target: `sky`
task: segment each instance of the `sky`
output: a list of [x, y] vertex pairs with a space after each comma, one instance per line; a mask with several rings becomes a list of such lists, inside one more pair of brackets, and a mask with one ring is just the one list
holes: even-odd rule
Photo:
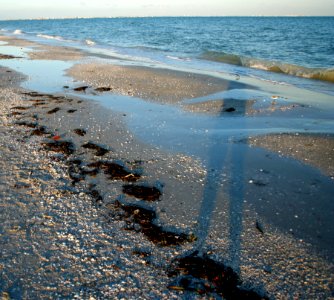
[[263, 15], [267, 16], [280, 15], [299, 15], [334, 16], [334, 0], [167, 0], [60, 0], [0, 0], [0, 19], [15, 19], [69, 17], [108, 17], [131, 16], [239, 16], [254, 16]]

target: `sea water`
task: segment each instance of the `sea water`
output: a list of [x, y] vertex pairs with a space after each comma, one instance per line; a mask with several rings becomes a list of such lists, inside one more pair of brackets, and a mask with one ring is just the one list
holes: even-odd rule
[[[3, 32], [19, 35], [50, 43], [76, 43], [77, 46], [108, 50], [115, 53], [136, 57], [140, 57], [169, 64], [175, 64], [180, 61], [196, 64], [206, 64], [210, 61], [218, 62], [228, 69], [227, 65], [240, 66], [303, 77], [318, 79], [334, 83], [334, 17], [153, 17], [151, 18], [108, 18], [74, 19], [30, 20], [0, 21], [0, 28]], [[260, 76], [262, 73], [237, 69], [239, 73], [246, 72]]]

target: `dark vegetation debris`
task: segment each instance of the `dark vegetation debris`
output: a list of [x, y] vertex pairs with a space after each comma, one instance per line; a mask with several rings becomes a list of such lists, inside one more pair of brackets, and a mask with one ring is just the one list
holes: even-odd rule
[[158, 201], [161, 195], [161, 191], [158, 189], [159, 188], [140, 185], [127, 184], [129, 185], [123, 185], [123, 193], [134, 197], [138, 199], [140, 199], [148, 201]]
[[89, 89], [89, 86], [82, 86], [80, 87], [74, 88], [74, 91], [85, 92], [88, 87]]
[[24, 121], [19, 121], [15, 122], [16, 125], [25, 126], [31, 128], [36, 128], [36, 127], [38, 124], [34, 122], [35, 123]]
[[46, 150], [62, 153], [66, 155], [70, 155], [74, 153], [75, 149], [75, 147], [73, 143], [69, 141], [65, 141], [61, 140], [62, 141], [56, 140], [58, 141], [43, 142], [42, 145]]
[[20, 106], [16, 106], [11, 108], [13, 110], [27, 110], [31, 108], [32, 107]]
[[80, 136], [84, 136], [86, 134], [86, 130], [84, 129], [74, 129], [73, 132]]
[[255, 226], [258, 231], [262, 234], [264, 234], [264, 229], [261, 223], [257, 220], [256, 221]]
[[229, 107], [229, 108], [224, 109], [224, 112], [233, 112], [237, 110], [233, 107]]
[[53, 114], [59, 111], [61, 109], [58, 107], [55, 108], [47, 112], [49, 114]]
[[95, 155], [98, 156], [102, 156], [109, 152], [109, 150], [99, 145], [92, 142], [88, 142], [82, 145], [82, 147], [86, 149], [96, 150], [96, 151]]
[[145, 208], [139, 205], [131, 204], [123, 204], [118, 201], [114, 202], [114, 212], [116, 212], [115, 218], [116, 217], [123, 220], [127, 223], [126, 229], [138, 231], [143, 233], [150, 241], [159, 246], [171, 246], [180, 245], [186, 242], [192, 242], [197, 239], [193, 235], [189, 235], [184, 233], [179, 233], [172, 231], [167, 230], [160, 226], [154, 223], [157, 217], [156, 213], [153, 209]]
[[191, 291], [200, 294], [217, 294], [228, 300], [241, 299], [253, 299], [255, 300], [268, 299], [267, 297], [263, 296], [252, 290], [247, 290], [240, 287], [242, 283], [237, 273], [232, 268], [225, 265], [210, 258], [206, 255], [200, 256], [197, 250], [195, 252], [187, 256], [175, 259], [169, 268], [168, 273], [169, 277], [177, 277], [169, 287], [170, 289], [182, 291]]
[[50, 134], [50, 133], [45, 126], [40, 126], [36, 128], [31, 132], [31, 135], [41, 136], [43, 135]]
[[129, 182], [133, 182], [138, 180], [141, 176], [141, 175], [128, 169], [128, 168], [116, 162], [104, 161], [96, 161], [98, 162], [94, 162], [87, 165], [89, 167], [96, 168], [104, 171], [108, 178], [114, 180], [121, 180]]
[[95, 89], [95, 91], [100, 92], [105, 92], [113, 90], [109, 87], [99, 87]]

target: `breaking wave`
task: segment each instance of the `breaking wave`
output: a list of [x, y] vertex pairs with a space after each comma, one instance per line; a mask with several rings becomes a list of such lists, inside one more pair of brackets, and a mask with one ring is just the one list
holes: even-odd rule
[[87, 45], [92, 46], [96, 44], [95, 42], [89, 39], [86, 39], [85, 42]]
[[201, 55], [202, 59], [224, 63], [234, 65], [246, 67], [268, 71], [278, 73], [286, 74], [294, 76], [325, 81], [334, 83], [334, 68], [329, 69], [323, 68], [310, 68], [296, 65], [277, 62], [273, 61], [269, 61], [251, 58], [220, 52], [207, 51]]
[[59, 36], [55, 36], [42, 34], [37, 34], [37, 38], [38, 37], [46, 39], [49, 39], [61, 41], [65, 40], [63, 38]]
[[12, 33], [16, 35], [21, 35], [23, 33], [22, 30], [17, 29]]

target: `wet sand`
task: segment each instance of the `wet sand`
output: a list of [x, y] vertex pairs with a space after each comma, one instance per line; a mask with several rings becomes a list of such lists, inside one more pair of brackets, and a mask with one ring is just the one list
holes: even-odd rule
[[277, 134], [253, 137], [248, 139], [249, 144], [257, 147], [261, 147], [288, 157], [292, 157], [312, 166], [320, 170], [329, 177], [334, 178], [334, 135], [319, 135], [302, 133], [304, 134]]
[[35, 51], [28, 52], [28, 58], [36, 60], [59, 60], [66, 61], [79, 60], [85, 56], [84, 52], [77, 49], [72, 48], [68, 47], [62, 47], [46, 45], [35, 43], [25, 40], [18, 38], [4, 36], [0, 36], [0, 40], [7, 43], [11, 46], [25, 47], [33, 49]]
[[[174, 298], [178, 299], [220, 297], [223, 293], [228, 300], [247, 294], [249, 299], [258, 299], [265, 295], [272, 299], [301, 298], [324, 299], [332, 296], [332, 263], [305, 241], [276, 227], [257, 210], [266, 200], [265, 194], [273, 198], [278, 192], [286, 192], [289, 198], [294, 191], [285, 191], [279, 171], [280, 157], [264, 152], [245, 156], [245, 160], [257, 170], [257, 174], [242, 174], [246, 183], [244, 203], [234, 216], [229, 197], [234, 184], [231, 174], [220, 175], [223, 183], [217, 190], [217, 202], [212, 213], [208, 215], [213, 223], [208, 232], [201, 237], [199, 227], [204, 195], [215, 189], [220, 180], [214, 170], [207, 171], [200, 161], [185, 155], [165, 152], [145, 144], [136, 138], [125, 125], [124, 115], [107, 110], [97, 104], [80, 98], [85, 92], [76, 91], [77, 96], [62, 94], [45, 94], [21, 89], [15, 85], [25, 78], [2, 67], [0, 72], [1, 120], [1, 161], [0, 185], [1, 191], [1, 240], [2, 248], [0, 266], [2, 274], [0, 289], [3, 297], [18, 298], [123, 298]], [[133, 85], [132, 94], [148, 99], [158, 97], [160, 101], [169, 103], [208, 94], [227, 87], [228, 83], [194, 75], [190, 77], [176, 72], [94, 64], [85, 71], [85, 64], [78, 67], [86, 83], [95, 87], [109, 87], [127, 95]], [[296, 194], [296, 199], [312, 199], [320, 187], [328, 188], [328, 181], [315, 183], [303, 191], [314, 190], [310, 197]], [[317, 147], [313, 152], [314, 159], [322, 157], [324, 147]], [[228, 283], [219, 277], [217, 270], [235, 279]], [[280, 214], [275, 221], [286, 223], [288, 216]], [[273, 151], [283, 144], [268, 140]], [[241, 227], [241, 232], [233, 232], [234, 223]], [[182, 91], [173, 95], [175, 83]], [[299, 170], [309, 170], [292, 162]], [[260, 206], [252, 201], [260, 198]], [[236, 149], [243, 148], [241, 143], [236, 145]], [[331, 138], [322, 137], [330, 144]], [[204, 237], [206, 244], [200, 245]], [[227, 272], [227, 265], [233, 268]], [[318, 165], [323, 170], [327, 169], [322, 165]], [[263, 143], [257, 146], [268, 147]], [[154, 78], [156, 84], [150, 85]]]
[[229, 81], [208, 76], [194, 74], [163, 69], [156, 69], [143, 67], [125, 66], [118, 66], [109, 64], [91, 63], [86, 64], [78, 64], [73, 66], [67, 73], [71, 76], [82, 81], [95, 88], [104, 87], [109, 88], [112, 92], [136, 97], [154, 101], [159, 101], [165, 103], [171, 103], [180, 102], [181, 100], [199, 97], [207, 95], [230, 88], [240, 88], [245, 86], [241, 83]]

